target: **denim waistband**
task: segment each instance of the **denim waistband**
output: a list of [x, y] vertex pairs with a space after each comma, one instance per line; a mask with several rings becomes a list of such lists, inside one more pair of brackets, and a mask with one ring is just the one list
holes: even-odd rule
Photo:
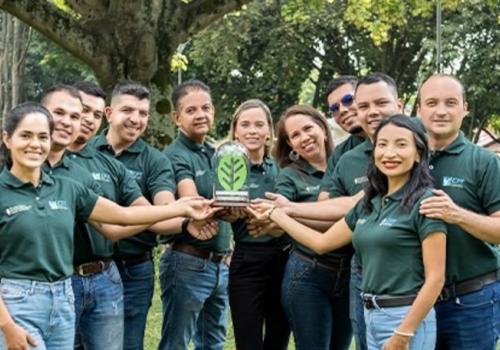
[[73, 292], [71, 282], [71, 278], [67, 278], [63, 280], [52, 282], [36, 281], [32, 280], [20, 279], [0, 278], [0, 287], [8, 287], [21, 288], [29, 291], [30, 294], [37, 293], [51, 293], [55, 295], [58, 294], [64, 294], [70, 291]]

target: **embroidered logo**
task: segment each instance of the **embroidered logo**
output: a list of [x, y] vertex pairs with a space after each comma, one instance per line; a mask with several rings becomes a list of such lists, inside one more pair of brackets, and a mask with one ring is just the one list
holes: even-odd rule
[[143, 175], [143, 172], [139, 171], [132, 170], [128, 169], [128, 172], [131, 176], [133, 178], [137, 181], [141, 179]]
[[10, 207], [5, 210], [5, 213], [9, 216], [11, 216], [20, 212], [27, 211], [31, 209], [33, 207], [30, 205], [20, 204], [22, 205], [18, 205]]
[[319, 191], [319, 185], [315, 185], [317, 186], [306, 186], [305, 190], [309, 193], [313, 193]]
[[367, 182], [368, 180], [367, 176], [361, 176], [363, 177], [358, 177], [354, 179], [354, 184], [361, 184]]
[[443, 187], [452, 187], [463, 188], [465, 180], [462, 178], [455, 177], [449, 176], [445, 176], [443, 177], [443, 181], [442, 183]]
[[259, 184], [254, 183], [250, 183], [249, 186], [249, 188], [254, 189], [258, 189], [260, 187]]
[[205, 175], [206, 171], [207, 170], [197, 170], [195, 173], [195, 177], [199, 177]]
[[363, 218], [361, 218], [356, 221], [356, 225], [360, 225], [365, 224], [367, 220]]
[[93, 178], [97, 181], [110, 183], [111, 182], [111, 178], [109, 174], [103, 173], [92, 173]]
[[380, 222], [379, 226], [383, 226], [390, 227], [394, 225], [397, 221], [397, 219], [393, 218], [385, 218]]
[[48, 201], [49, 206], [51, 210], [68, 210], [67, 202], [64, 200], [50, 200], [52, 201]]

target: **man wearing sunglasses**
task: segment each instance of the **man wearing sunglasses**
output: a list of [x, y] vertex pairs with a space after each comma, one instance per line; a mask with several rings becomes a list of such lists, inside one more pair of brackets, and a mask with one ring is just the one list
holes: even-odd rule
[[341, 128], [350, 135], [346, 140], [337, 145], [334, 152], [329, 158], [326, 172], [321, 183], [320, 193], [318, 197], [319, 201], [329, 199], [329, 193], [333, 186], [333, 171], [338, 161], [343, 154], [352, 149], [363, 142], [365, 138], [365, 134], [356, 116], [356, 106], [354, 102], [354, 92], [357, 82], [357, 77], [346, 75], [335, 79], [330, 82], [327, 88], [326, 94], [330, 115]]

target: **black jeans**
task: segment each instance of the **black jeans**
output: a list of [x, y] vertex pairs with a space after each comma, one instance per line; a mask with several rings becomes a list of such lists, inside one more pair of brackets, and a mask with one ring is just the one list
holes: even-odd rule
[[254, 243], [237, 243], [233, 254], [229, 271], [229, 300], [237, 350], [274, 350], [287, 349], [290, 331], [287, 319], [282, 308], [280, 292], [283, 275], [289, 252], [283, 246], [270, 243]]

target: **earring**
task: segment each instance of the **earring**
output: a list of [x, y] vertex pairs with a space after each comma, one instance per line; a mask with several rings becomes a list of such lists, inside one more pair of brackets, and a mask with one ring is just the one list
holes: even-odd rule
[[298, 161], [300, 156], [299, 155], [296, 151], [292, 150], [291, 150], [289, 154], [289, 159], [293, 161], [294, 162]]

